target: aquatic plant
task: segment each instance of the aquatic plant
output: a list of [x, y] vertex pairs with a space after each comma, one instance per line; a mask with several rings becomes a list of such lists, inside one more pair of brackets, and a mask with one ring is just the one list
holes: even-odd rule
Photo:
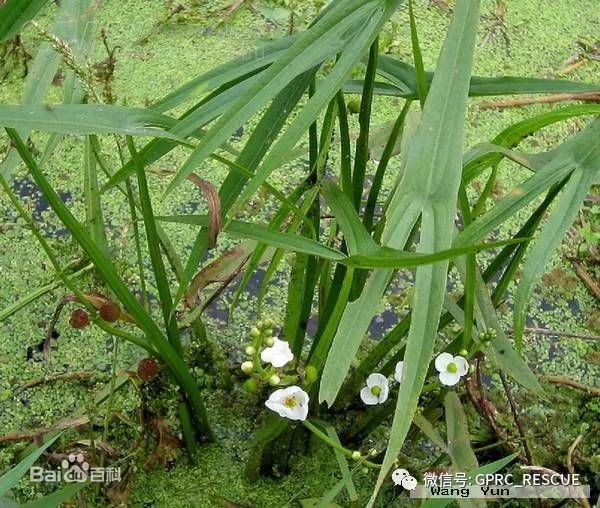
[[[368, 467], [380, 469], [370, 507], [394, 465], [418, 413], [423, 392], [438, 390], [430, 409], [444, 405], [449, 445], [468, 438], [463, 408], [455, 392], [442, 386], [456, 386], [468, 372], [470, 359], [484, 354], [496, 369], [540, 397], [544, 390], [519, 353], [531, 288], [574, 219], [587, 192], [600, 175], [600, 119], [591, 120], [584, 129], [549, 152], [531, 155], [513, 149], [526, 137], [551, 124], [580, 116], [599, 115], [598, 103], [557, 109], [508, 127], [490, 142], [462, 152], [468, 97], [551, 92], [598, 92], [598, 85], [532, 78], [472, 76], [472, 65], [480, 1], [458, 0], [435, 72], [425, 73], [412, 4], [409, 0], [413, 65], [380, 53], [378, 36], [403, 2], [399, 0], [340, 0], [331, 2], [306, 30], [273, 42], [195, 78], [148, 108], [100, 104], [86, 56], [85, 37], [76, 49], [58, 35], [38, 27], [50, 53], [70, 68], [71, 101], [55, 106], [43, 105], [40, 92], [19, 106], [0, 105], [0, 121], [13, 145], [0, 170], [0, 183], [19, 213], [29, 224], [73, 299], [72, 326], [82, 329], [89, 319], [109, 334], [134, 343], [159, 362], [180, 389], [179, 422], [189, 451], [213, 436], [202, 391], [187, 361], [182, 329], [189, 329], [197, 342], [209, 342], [197, 296], [208, 278], [201, 265], [223, 234], [244, 240], [242, 249], [226, 253], [211, 269], [232, 261], [228, 282], [245, 269], [231, 309], [261, 263], [269, 259], [261, 290], [263, 297], [285, 251], [293, 253], [284, 319], [278, 338], [273, 335], [276, 322], [264, 320], [251, 330], [242, 368], [246, 391], [256, 393], [261, 385], [276, 387], [264, 403], [273, 412], [256, 435], [246, 473], [253, 477], [277, 460], [266, 449], [291, 443], [289, 436], [307, 429], [334, 449]], [[109, 295], [99, 302], [66, 274], [59, 258], [21, 204], [9, 180], [18, 155], [53, 210], [88, 257]], [[63, 135], [78, 135], [84, 138], [86, 222], [79, 221], [60, 198], [42, 165]], [[353, 437], [367, 433], [394, 412], [386, 452], [364, 455], [343, 445], [328, 420], [324, 403], [334, 411], [359, 398], [368, 406], [382, 406], [389, 398], [397, 400], [395, 410], [385, 406], [353, 429]], [[199, 187], [209, 214], [158, 216], [149, 188], [150, 166], [177, 147], [190, 151], [186, 161], [172, 173], [164, 199], [188, 183]], [[135, 235], [140, 288], [131, 287], [111, 256], [102, 209], [103, 194], [118, 188], [130, 210]], [[359, 350], [380, 302], [399, 269], [415, 269], [414, 295], [409, 313], [359, 361]], [[386, 135], [383, 149], [369, 181], [373, 99], [377, 96], [403, 98], [404, 104]], [[295, 148], [308, 137], [306, 177], [289, 193], [276, 188], [267, 179], [294, 158]], [[489, 203], [502, 160], [507, 157], [532, 173], [525, 181], [495, 203]], [[518, 269], [520, 274], [514, 309], [514, 343], [508, 338], [495, 311]], [[279, 204], [267, 225], [239, 219], [251, 202], [263, 192]], [[177, 253], [163, 227], [164, 223], [196, 228], [196, 239], [189, 253]], [[534, 203], [534, 209], [513, 238], [490, 241], [504, 222]], [[203, 164], [211, 158], [230, 170], [218, 190], [203, 178]], [[31, 130], [53, 133], [40, 161], [24, 139]], [[384, 196], [383, 181], [399, 145], [403, 162], [391, 192]], [[479, 466], [472, 449], [447, 451], [467, 472]], [[446, 286], [451, 265], [461, 274], [464, 294], [456, 301]], [[229, 138], [241, 125], [255, 125], [240, 152], [228, 145]], [[15, 10], [13, 27], [0, 26], [0, 40], [25, 22], [14, 1], [3, 8]], [[468, 191], [476, 178], [489, 175], [482, 193], [471, 203]], [[102, 152], [114, 145], [122, 163], [113, 173]], [[359, 131], [354, 148], [347, 115], [358, 113]], [[410, 111], [422, 110], [416, 130], [406, 128]], [[456, 324], [448, 345], [438, 340], [441, 329]], [[64, 16], [82, 7], [65, 0], [58, 14]], [[482, 269], [476, 254], [486, 249], [495, 253]], [[307, 323], [314, 313], [319, 320], [313, 337], [307, 335]], [[80, 25], [89, 22], [85, 8], [76, 19]], [[388, 378], [395, 373], [399, 387], [391, 391]], [[360, 94], [360, 101], [345, 102], [347, 94]], [[360, 79], [353, 79], [363, 60], [366, 65]], [[183, 115], [167, 114], [190, 103]], [[439, 381], [425, 385], [437, 369]], [[138, 139], [153, 138], [140, 147]], [[150, 296], [150, 279], [157, 290]]]

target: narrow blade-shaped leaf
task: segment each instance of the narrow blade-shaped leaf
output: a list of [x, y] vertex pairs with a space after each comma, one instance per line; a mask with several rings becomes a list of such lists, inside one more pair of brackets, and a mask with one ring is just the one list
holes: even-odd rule
[[27, 131], [35, 130], [77, 135], [100, 134], [107, 134], [111, 133], [135, 136], [143, 136], [164, 137], [176, 140], [180, 138], [164, 130], [173, 126], [174, 120], [166, 116], [145, 109], [111, 105], [77, 105], [15, 105], [0, 105], [0, 126], [6, 128], [23, 129]]
[[42, 446], [26, 457], [18, 464], [1, 477], [0, 478], [0, 497], [5, 494], [18, 483], [22, 476], [26, 474], [29, 469], [44, 452], [60, 437], [62, 433], [57, 435], [47, 442]]
[[0, 9], [0, 43], [13, 37], [18, 34], [24, 24], [32, 20], [49, 0], [8, 0]]
[[[426, 203], [422, 215], [421, 239], [418, 250], [434, 251], [450, 248], [458, 193], [461, 179], [463, 134], [476, 31], [479, 14], [479, 1], [463, 0], [457, 2], [453, 18], [423, 112], [423, 118], [408, 156], [405, 175], [398, 192], [417, 192], [425, 183]], [[431, 358], [446, 290], [447, 262], [418, 268], [416, 277], [412, 319], [405, 354], [408, 360], [400, 388], [388, 446], [374, 493], [369, 503], [372, 507], [379, 490], [399, 452], [410, 428]]]

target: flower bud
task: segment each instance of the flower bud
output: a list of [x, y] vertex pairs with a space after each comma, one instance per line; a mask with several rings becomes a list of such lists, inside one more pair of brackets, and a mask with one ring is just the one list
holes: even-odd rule
[[263, 331], [264, 336], [269, 337], [271, 337], [273, 334], [273, 329], [271, 328], [265, 328]]
[[253, 356], [256, 352], [256, 349], [252, 346], [247, 346], [245, 349], [245, 354], [249, 356]]
[[468, 351], [466, 349], [462, 349], [459, 351], [459, 355], [464, 357], [468, 356]]
[[248, 378], [243, 384], [243, 388], [246, 392], [251, 393], [256, 393], [258, 389], [258, 385], [257, 381], [253, 378]]
[[241, 369], [244, 373], [249, 374], [253, 371], [254, 367], [254, 365], [252, 361], [246, 361], [241, 364]]
[[361, 459], [362, 457], [360, 452], [358, 451], [353, 451], [351, 457], [353, 460], [357, 461]]
[[277, 374], [272, 374], [268, 380], [268, 383], [272, 386], [276, 386], [280, 384], [281, 380], [279, 376]]
[[469, 373], [472, 374], [475, 372], [475, 366], [471, 364], [470, 366], [469, 364]]
[[265, 345], [269, 347], [273, 346], [274, 344], [274, 338], [272, 337], [267, 337], [264, 341]]
[[264, 324], [265, 328], [274, 328], [275, 324], [275, 322], [274, 320], [269, 318], [269, 319], [264, 320]]
[[318, 373], [317, 368], [311, 365], [309, 365], [305, 368], [305, 372], [306, 380], [308, 383], [312, 383], [316, 381], [318, 377]]
[[82, 309], [74, 309], [69, 320], [70, 325], [74, 328], [78, 329], [82, 329], [88, 326], [90, 321], [88, 313]]
[[250, 336], [254, 338], [256, 338], [260, 336], [260, 331], [257, 327], [253, 327], [250, 331]]

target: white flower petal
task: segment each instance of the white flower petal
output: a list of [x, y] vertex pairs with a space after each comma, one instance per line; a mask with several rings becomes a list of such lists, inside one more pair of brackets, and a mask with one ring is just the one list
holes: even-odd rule
[[375, 405], [379, 403], [379, 398], [372, 393], [370, 387], [366, 386], [367, 387], [363, 387], [360, 393], [360, 397], [363, 402], [367, 405]]
[[386, 381], [385, 385], [381, 386], [381, 391], [378, 397], [378, 402], [381, 404], [385, 402], [388, 398], [389, 394], [389, 386], [386, 379]]
[[292, 361], [294, 357], [288, 342], [279, 339], [275, 337], [274, 340], [273, 345], [264, 349], [261, 353], [260, 357], [263, 362], [270, 363], [276, 368], [281, 368], [291, 361]]
[[457, 373], [461, 376], [463, 376], [467, 374], [469, 367], [469, 365], [467, 361], [464, 357], [460, 356], [455, 356], [454, 359], [454, 363], [456, 364], [457, 368]]
[[[269, 398], [265, 403], [267, 407], [282, 417], [294, 420], [305, 420], [308, 414], [309, 404], [309, 395], [298, 386], [292, 386], [287, 388], [277, 390], [271, 394]], [[294, 407], [290, 407], [285, 403], [290, 397], [294, 397], [296, 404]]]
[[403, 361], [399, 361], [396, 365], [395, 369], [395, 373], [394, 376], [397, 382], [400, 383], [402, 382], [402, 377], [404, 369], [404, 363]]
[[438, 372], [446, 372], [448, 364], [452, 362], [454, 358], [452, 354], [446, 352], [442, 352], [435, 360], [435, 367]]
[[380, 373], [373, 373], [368, 376], [368, 377], [366, 381], [367, 387], [371, 388], [375, 386], [378, 386], [383, 387], [383, 384], [387, 386], [388, 382], [387, 378], [382, 374]]
[[453, 373], [446, 371], [444, 372], [440, 372], [439, 375], [440, 382], [444, 385], [449, 386], [453, 386], [457, 384], [458, 383], [460, 379], [460, 375], [457, 373]]

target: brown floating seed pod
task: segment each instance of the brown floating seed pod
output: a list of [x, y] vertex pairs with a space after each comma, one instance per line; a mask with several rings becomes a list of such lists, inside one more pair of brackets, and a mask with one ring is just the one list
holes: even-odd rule
[[72, 311], [69, 321], [70, 325], [74, 328], [78, 329], [82, 329], [88, 326], [90, 322], [89, 315], [85, 310], [81, 309], [76, 309]]
[[140, 378], [144, 381], [148, 381], [154, 378], [158, 375], [160, 368], [159, 364], [156, 359], [152, 358], [145, 358], [140, 361], [138, 365], [138, 374]]
[[121, 314], [121, 310], [119, 305], [111, 301], [107, 301], [100, 306], [99, 311], [100, 316], [104, 321], [111, 322], [116, 322], [120, 318]]

